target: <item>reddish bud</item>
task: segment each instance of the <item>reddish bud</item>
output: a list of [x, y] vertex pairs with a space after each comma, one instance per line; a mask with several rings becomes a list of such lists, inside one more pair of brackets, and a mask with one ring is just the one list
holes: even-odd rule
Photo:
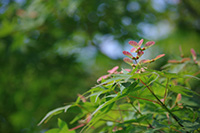
[[146, 60], [141, 60], [140, 63], [145, 63], [143, 64], [147, 63], [150, 63], [152, 61], [148, 59]]
[[133, 60], [132, 60], [129, 58], [126, 57], [123, 59], [125, 63], [126, 62], [128, 64], [132, 65], [133, 64]]
[[181, 45], [179, 47], [180, 54], [181, 52], [181, 54], [182, 59], [184, 56]]
[[139, 59], [139, 56], [134, 57], [137, 59]]
[[143, 49], [142, 47], [142, 50], [146, 50], [145, 46]]
[[166, 55], [164, 54], [160, 54], [162, 55], [159, 55], [155, 58], [153, 59], [156, 60]]
[[111, 74], [112, 74], [117, 71], [117, 70], [119, 67], [120, 66], [116, 66], [110, 70], [106, 71]]
[[144, 53], [143, 51], [138, 51], [137, 54], [140, 58]]
[[190, 61], [192, 59], [188, 58], [184, 58], [180, 61], [176, 60], [169, 60], [168, 63], [178, 63], [176, 64], [180, 63], [183, 63], [187, 61]]
[[136, 51], [137, 52], [141, 50], [141, 47], [138, 47]]
[[123, 51], [123, 54], [131, 58], [133, 57], [132, 54], [127, 51]]
[[150, 47], [154, 45], [156, 43], [154, 41], [150, 41], [146, 43], [145, 46], [146, 47]]
[[138, 43], [134, 41], [129, 41], [129, 44], [136, 48], [140, 47], [142, 45], [143, 41], [143, 39], [141, 39]]
[[[125, 71], [130, 72], [131, 72], [131, 69], [124, 69]], [[125, 72], [121, 71], [120, 74], [124, 73]]]
[[195, 50], [193, 48], [190, 50], [194, 61], [196, 61], [196, 57], [197, 58]]
[[133, 46], [136, 47], [137, 47], [137, 42], [133, 41], [129, 41], [128, 43]]
[[177, 96], [176, 100], [177, 102], [181, 101], [182, 96], [181, 96], [180, 92]]
[[80, 99], [84, 102], [86, 102], [86, 99], [83, 95], [79, 94], [78, 93], [78, 97], [80, 97]]
[[143, 43], [143, 39], [142, 39], [138, 42], [137, 46], [140, 47], [141, 47], [142, 43]]
[[124, 69], [125, 71], [130, 72], [131, 72], [131, 69]]
[[181, 63], [183, 63], [187, 61], [190, 61], [190, 58], [183, 58], [181, 61]]
[[102, 79], [105, 79], [109, 77], [111, 75], [107, 74], [109, 75], [104, 75], [97, 79], [98, 84]]
[[180, 61], [174, 60], [168, 60], [168, 63], [182, 63]]
[[145, 72], [145, 69], [143, 68], [140, 69], [141, 72]]

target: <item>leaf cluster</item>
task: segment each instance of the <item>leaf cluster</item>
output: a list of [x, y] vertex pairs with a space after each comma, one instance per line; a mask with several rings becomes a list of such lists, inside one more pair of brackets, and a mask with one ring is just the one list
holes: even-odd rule
[[[147, 69], [143, 72], [137, 73], [138, 68], [136, 65], [131, 72], [129, 72], [122, 68], [122, 73], [113, 73], [106, 79], [102, 79], [101, 82], [93, 87], [88, 91], [78, 97], [76, 101], [70, 105], [53, 110], [46, 115], [39, 124], [47, 121], [52, 116], [62, 112], [66, 112], [68, 108], [77, 109], [73, 107], [79, 107], [80, 111], [72, 121], [70, 124], [77, 123], [78, 126], [65, 130], [69, 131], [90, 132], [135, 132], [190, 132], [199, 131], [200, 127], [199, 119], [200, 111], [200, 105], [196, 103], [195, 98], [199, 97], [200, 95], [191, 89], [188, 83], [191, 78], [195, 80], [200, 80], [198, 77], [186, 75], [185, 73], [172, 73], [167, 70], [159, 71]], [[51, 129], [52, 133], [53, 133], [59, 129]]]

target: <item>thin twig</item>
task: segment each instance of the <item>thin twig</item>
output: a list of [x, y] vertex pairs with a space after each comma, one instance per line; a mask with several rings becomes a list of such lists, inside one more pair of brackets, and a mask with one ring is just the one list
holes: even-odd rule
[[158, 101], [161, 105], [161, 107], [163, 107], [168, 113], [169, 111], [169, 114], [173, 117], [176, 122], [177, 120], [177, 122], [183, 129], [184, 127], [180, 122], [176, 116], [164, 105], [166, 104], [163, 104], [160, 100], [154, 93], [150, 88], [149, 86], [144, 83], [141, 79], [138, 79], [142, 82], [141, 83], [145, 85], [151, 93]]

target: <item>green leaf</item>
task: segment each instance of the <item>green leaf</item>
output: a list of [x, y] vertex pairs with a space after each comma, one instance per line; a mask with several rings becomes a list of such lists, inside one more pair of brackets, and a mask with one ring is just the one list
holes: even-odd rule
[[199, 80], [200, 80], [200, 78], [197, 77], [192, 75], [184, 75], [184, 77], [188, 77], [193, 78]]
[[60, 131], [60, 129], [58, 128], [55, 128], [51, 129], [45, 132], [46, 133], [59, 133]]
[[169, 90], [175, 92], [175, 93], [179, 93], [186, 96], [192, 97], [191, 92], [192, 94], [196, 94], [199, 95], [197, 93], [193, 91], [182, 86], [172, 86], [174, 87], [169, 87]]
[[58, 127], [60, 128], [56, 128], [49, 130], [46, 132], [44, 133], [77, 133], [74, 131], [69, 131], [69, 129], [66, 123], [60, 119], [58, 117]]
[[[91, 99], [89, 100], [94, 100], [94, 95], [95, 97], [96, 95], [95, 100], [95, 104], [99, 98], [100, 95], [106, 93], [111, 92], [109, 91], [113, 91], [111, 88], [109, 89], [105, 90], [107, 89], [103, 89], [99, 91], [95, 92], [90, 92], [92, 93], [88, 96], [87, 95], [87, 99], [89, 96]], [[115, 85], [116, 87], [116, 83], [114, 86], [113, 84], [113, 89]], [[99, 87], [98, 86], [98, 88], [99, 88]], [[92, 97], [93, 97], [93, 98], [92, 98]]]
[[66, 127], [66, 123], [59, 118], [58, 119], [58, 126], [60, 129], [65, 128], [68, 130], [68, 127]]
[[136, 66], [135, 69], [132, 70], [130, 74], [130, 75], [134, 75], [137, 70], [138, 70], [138, 66]]
[[159, 75], [170, 79], [173, 78], [181, 78], [181, 76], [179, 74], [175, 73], [171, 73], [164, 71], [160, 71], [148, 69], [146, 71], [153, 73], [155, 73]]
[[148, 81], [148, 85], [149, 85], [157, 80], [159, 76], [159, 74], [155, 72], [152, 72], [152, 74]]
[[183, 120], [182, 123], [187, 131], [192, 131], [196, 130], [200, 128], [200, 124], [199, 121], [192, 122], [187, 120]]
[[119, 123], [118, 126], [122, 126], [126, 124], [139, 123], [146, 123], [146, 121], [144, 120], [149, 119], [152, 117], [152, 114], [146, 114], [148, 115], [144, 115], [138, 118], [134, 119], [126, 120], [122, 123]]
[[90, 101], [94, 103], [96, 103], [98, 99], [98, 97], [104, 92], [102, 91], [98, 92], [92, 93], [86, 98], [90, 97]]
[[195, 98], [187, 97], [183, 97], [181, 100], [182, 103], [184, 103], [184, 105], [189, 107], [196, 108], [200, 108], [200, 106], [199, 97], [193, 97]]
[[131, 78], [137, 79], [144, 76], [150, 75], [152, 73], [145, 72], [143, 73], [139, 73], [133, 74], [133, 76]]
[[70, 133], [75, 133], [75, 131], [69, 131], [67, 124], [65, 122], [58, 118], [58, 125], [60, 129], [59, 133], [67, 133], [65, 132]]
[[[116, 95], [117, 96], [104, 103], [99, 106], [91, 115], [92, 116], [93, 116], [92, 120], [86, 125], [90, 125], [88, 126], [90, 127], [96, 122], [100, 119], [101, 119], [102, 115], [106, 115], [105, 114], [104, 112], [102, 114], [102, 112], [100, 113], [96, 113], [101, 110], [101, 112], [103, 108], [103, 112], [104, 111], [109, 111], [110, 108], [111, 110], [113, 103], [114, 105], [114, 102], [124, 97], [125, 96], [127, 95], [123, 94], [122, 95], [119, 93]], [[105, 107], [107, 106], [110, 105], [107, 109], [107, 110], [106, 109]], [[96, 116], [93, 115], [97, 114], [96, 115]]]
[[[53, 111], [50, 111], [49, 113], [46, 114], [46, 116], [39, 122], [38, 126], [41, 125], [44, 121], [47, 122], [49, 119], [48, 118], [51, 118], [52, 116], [62, 113], [63, 111], [66, 112], [71, 107], [71, 105], [67, 105], [68, 106], [60, 107], [60, 108], [55, 109]], [[46, 120], [46, 121], [45, 120]]]
[[132, 84], [126, 88], [125, 89], [123, 93], [126, 94], [131, 93], [129, 92], [135, 91], [135, 88], [138, 84], [139, 83], [138, 80], [134, 82]]
[[114, 102], [106, 106], [101, 109], [101, 112], [106, 114], [108, 112], [111, 110], [114, 104]]
[[117, 96], [102, 104], [92, 113], [92, 116], [96, 114], [99, 110], [108, 105], [111, 104], [116, 101], [124, 97], [125, 96], [127, 95], [122, 94], [122, 95], [118, 93], [118, 95]]
[[120, 85], [120, 91], [121, 95], [122, 93], [125, 88], [121, 83]]
[[82, 118], [88, 114], [86, 113], [83, 113], [76, 115], [74, 119], [69, 123], [72, 124], [77, 121], [81, 119]]

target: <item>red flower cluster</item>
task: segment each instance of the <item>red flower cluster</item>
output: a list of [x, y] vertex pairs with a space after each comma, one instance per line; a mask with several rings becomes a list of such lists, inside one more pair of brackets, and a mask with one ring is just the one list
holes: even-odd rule
[[[155, 43], [154, 41], [150, 41], [145, 44], [143, 48], [141, 48], [143, 41], [143, 39], [141, 39], [138, 43], [134, 41], [129, 41], [129, 44], [134, 47], [129, 51], [131, 52], [126, 51], [122, 51], [124, 52], [122, 53], [130, 58], [125, 57], [123, 60], [127, 63], [131, 65], [133, 67], [134, 67], [138, 64], [134, 64], [133, 61], [134, 60], [136, 61], [137, 60], [144, 54], [144, 50], [145, 50], [150, 47], [154, 45]], [[158, 55], [156, 58], [149, 60], [150, 59], [144, 60], [142, 60], [138, 63], [142, 64], [146, 63], [150, 63], [164, 56], [166, 54], [160, 54], [162, 55]], [[135, 57], [129, 52], [136, 53], [137, 53], [137, 56]]]
[[[183, 63], [187, 61], [190, 61], [192, 59], [190, 58], [186, 58], [188, 57], [184, 58], [184, 57], [181, 47], [180, 48], [182, 60], [169, 60], [168, 63], [172, 63], [179, 64]], [[196, 64], [200, 66], [200, 60], [197, 60], [197, 55], [194, 49], [193, 48], [190, 50], [192, 57], [192, 58], [195, 63]]]
[[[127, 56], [128, 56], [123, 59], [125, 62], [129, 64], [133, 67], [134, 67], [138, 64], [134, 64], [133, 61], [133, 60], [137, 61], [144, 53], [144, 49], [145, 50], [150, 47], [154, 45], [155, 43], [154, 41], [150, 41], [145, 44], [143, 48], [141, 48], [141, 47], [143, 43], [143, 39], [141, 39], [138, 43], [134, 41], [129, 41], [129, 44], [134, 47], [129, 51], [131, 52], [125, 51], [123, 51], [123, 54]], [[110, 70], [106, 71], [109, 73], [106, 75], [104, 75], [100, 77], [97, 81], [98, 82], [102, 81], [102, 79], [105, 79], [112, 76], [112, 74], [120, 74], [124, 72], [122, 71], [118, 72], [117, 69], [120, 67], [116, 66]], [[142, 60], [138, 63], [141, 64], [150, 63], [164, 56], [166, 54], [161, 54], [160, 56], [159, 54], [156, 58], [149, 60], [150, 59], [144, 60]], [[146, 68], [144, 66], [143, 68], [139, 68], [136, 72], [137, 73], [144, 72]], [[137, 53], [137, 56], [135, 57], [130, 53], [135, 53], [133, 52]], [[128, 69], [124, 69], [124, 70], [129, 72], [132, 70]]]

